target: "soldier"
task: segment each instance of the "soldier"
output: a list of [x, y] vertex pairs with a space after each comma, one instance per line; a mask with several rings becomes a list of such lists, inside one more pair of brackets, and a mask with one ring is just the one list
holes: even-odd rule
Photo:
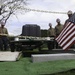
[[8, 46], [8, 38], [7, 37], [8, 33], [7, 28], [3, 27], [5, 26], [5, 23], [3, 22], [1, 22], [0, 33], [0, 49], [3, 50], [7, 50]]
[[[51, 23], [49, 23], [49, 28], [47, 32], [48, 37], [49, 37], [52, 38], [50, 37], [54, 38], [55, 36], [55, 32], [54, 28], [53, 28]], [[54, 40], [52, 40], [48, 42], [48, 49], [50, 50], [51, 49], [52, 50], [53, 49], [55, 44], [54, 45]]]
[[67, 12], [68, 18], [65, 22], [64, 26], [66, 26], [67, 23], [69, 19], [72, 15], [73, 14], [71, 10], [70, 10]]
[[[67, 12], [68, 18], [65, 22], [64, 27], [65, 27], [68, 22], [68, 21], [73, 14], [74, 13], [70, 10]], [[75, 47], [75, 43], [73, 46], [70, 47], [73, 48]]]
[[53, 28], [51, 23], [49, 23], [49, 28], [47, 32], [49, 38], [50, 37], [54, 37], [55, 35], [55, 33], [54, 28]]
[[[56, 19], [57, 25], [55, 27], [55, 31], [56, 37], [59, 35], [63, 28], [63, 26], [60, 21], [60, 19]], [[56, 48], [60, 48], [58, 45], [57, 41], [56, 44]]]

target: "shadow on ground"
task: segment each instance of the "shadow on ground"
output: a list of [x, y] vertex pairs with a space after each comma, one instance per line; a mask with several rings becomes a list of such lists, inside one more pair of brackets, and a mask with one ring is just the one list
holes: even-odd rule
[[32, 54], [50, 54], [63, 53], [75, 53], [75, 51], [73, 50], [65, 50], [59, 49], [61, 50], [56, 49], [58, 50], [45, 50], [37, 51], [27, 50], [22, 52], [23, 56], [26, 57], [31, 57]]

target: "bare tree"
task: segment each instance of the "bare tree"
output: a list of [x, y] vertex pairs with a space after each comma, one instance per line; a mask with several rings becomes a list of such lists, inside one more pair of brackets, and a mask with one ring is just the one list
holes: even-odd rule
[[21, 7], [27, 6], [27, 0], [0, 0], [0, 21], [3, 21], [1, 20], [5, 21], [5, 24], [9, 18], [12, 14], [15, 14], [17, 10], [21, 10]]

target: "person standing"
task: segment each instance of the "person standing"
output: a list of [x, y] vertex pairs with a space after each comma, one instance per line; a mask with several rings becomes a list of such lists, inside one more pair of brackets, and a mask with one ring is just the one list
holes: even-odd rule
[[[69, 19], [70, 19], [73, 14], [73, 13], [70, 9], [67, 13], [68, 17], [68, 19], [65, 21], [64, 26], [65, 27], [68, 22]], [[70, 47], [73, 48], [75, 47], [75, 46], [75, 44]]]
[[55, 37], [55, 32], [54, 28], [53, 28], [51, 23], [49, 23], [49, 28], [47, 32], [49, 38], [50, 37]]
[[[51, 23], [49, 23], [49, 28], [47, 32], [48, 37], [53, 38], [55, 37], [55, 32], [54, 28], [53, 28]], [[50, 40], [49, 42], [48, 40], [48, 45], [47, 45], [49, 50], [52, 50], [54, 48], [55, 44], [54, 45], [54, 40]]]
[[69, 18], [65, 21], [64, 26], [65, 27], [68, 21], [73, 14], [73, 13], [70, 9], [67, 13], [68, 17]]
[[5, 26], [5, 23], [3, 22], [1, 22], [0, 33], [0, 48], [1, 50], [5, 50], [5, 52], [8, 48], [8, 38], [7, 35], [8, 37], [8, 32], [7, 28], [3, 27]]
[[[61, 22], [59, 18], [56, 19], [57, 25], [55, 27], [55, 33], [56, 37], [60, 34], [63, 28], [63, 24], [62, 26]], [[60, 48], [57, 42], [56, 43], [56, 48]]]

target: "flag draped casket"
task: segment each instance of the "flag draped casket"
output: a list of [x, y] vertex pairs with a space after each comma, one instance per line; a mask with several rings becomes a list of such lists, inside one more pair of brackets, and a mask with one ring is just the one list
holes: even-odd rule
[[71, 18], [70, 18], [65, 26], [59, 35], [56, 39], [56, 40], [61, 47], [65, 50], [68, 50], [74, 43], [75, 45], [75, 13], [74, 13]]
[[32, 24], [27, 24], [23, 26], [22, 29], [22, 35], [25, 36], [33, 36], [40, 37], [41, 35], [41, 33], [40, 26]]

